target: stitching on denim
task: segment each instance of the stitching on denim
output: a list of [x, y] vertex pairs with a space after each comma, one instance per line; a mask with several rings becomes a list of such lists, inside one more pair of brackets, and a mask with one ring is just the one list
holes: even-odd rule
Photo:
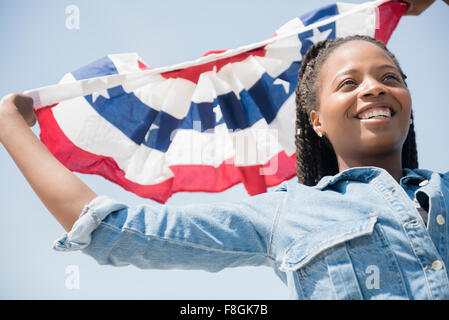
[[334, 281], [332, 279], [332, 275], [331, 275], [329, 266], [326, 261], [327, 267], [327, 271], [328, 277], [331, 283], [332, 290], [334, 294], [334, 296], [337, 300], [338, 298], [338, 296], [337, 291], [334, 285]]
[[274, 217], [270, 234], [269, 243], [267, 250], [267, 254], [271, 259], [271, 260], [275, 261], [275, 259], [272, 254], [273, 245], [275, 233], [276, 230], [280, 219], [280, 215], [281, 213], [280, 208], [285, 204], [287, 196], [287, 192], [285, 192], [283, 200], [279, 202], [278, 206], [276, 210], [276, 213]]
[[266, 255], [259, 252], [234, 251], [228, 250], [223, 250], [215, 248], [212, 248], [192, 243], [188, 242], [184, 242], [177, 240], [164, 238], [154, 235], [146, 235], [136, 230], [124, 227], [120, 229], [114, 226], [104, 222], [101, 222], [101, 226], [102, 225], [109, 228], [119, 232], [127, 232], [132, 233], [138, 236], [146, 239], [150, 239], [152, 238], [158, 240], [169, 242], [184, 246], [200, 249], [207, 251], [236, 254], [255, 255], [260, 255], [266, 258], [270, 259], [272, 258]]
[[328, 241], [319, 242], [321, 243], [312, 250], [307, 252], [306, 254], [301, 256], [302, 262], [297, 262], [302, 266], [308, 264], [312, 259], [322, 252], [331, 248], [341, 243], [343, 243], [356, 238], [371, 234], [372, 230], [364, 230], [356, 233], [353, 231], [349, 231], [329, 239]]
[[[440, 203], [436, 204], [443, 209], [445, 209], [447, 213], [447, 211], [445, 199], [443, 193], [441, 190], [437, 190], [436, 193], [439, 194], [438, 201]], [[444, 228], [444, 232], [442, 236], [442, 238], [443, 236], [446, 244], [447, 242], [447, 228]], [[440, 252], [437, 247], [436, 249], [439, 255], [442, 256], [443, 261], [445, 261], [444, 259], [447, 257], [448, 253], [446, 250], [446, 257], [443, 257], [440, 253]], [[427, 219], [430, 219], [430, 216], [432, 201], [429, 201], [429, 218]], [[446, 271], [444, 274], [448, 282], [449, 282], [449, 278]], [[439, 245], [438, 245], [439, 247], [441, 246]]]
[[[170, 242], [178, 244], [189, 247], [201, 249], [207, 251], [211, 251], [216, 252], [237, 254], [252, 255], [259, 255], [263, 256], [267, 259], [269, 266], [271, 263], [275, 259], [266, 253], [256, 252], [239, 251], [223, 250], [215, 248], [212, 248], [178, 240], [164, 238], [154, 235], [146, 235], [136, 230], [127, 227], [119, 228], [115, 226], [104, 221], [104, 219], [97, 224], [97, 229], [101, 225], [108, 228], [118, 232], [129, 232], [137, 235], [143, 238], [152, 238], [156, 239]], [[89, 208], [89, 212], [86, 213], [92, 212], [95, 220], [100, 220], [96, 215], [94, 210]], [[87, 207], [88, 205], [84, 206]]]
[[378, 224], [377, 227], [378, 232], [381, 239], [381, 240], [385, 241], [385, 242], [388, 247], [390, 253], [391, 253], [392, 257], [394, 260], [395, 266], [399, 272], [399, 277], [401, 281], [401, 287], [408, 299], [410, 299], [408, 291], [406, 287], [406, 282], [400, 267], [399, 262], [391, 244], [389, 240], [385, 235], [383, 228], [381, 224]]
[[[367, 219], [363, 218], [354, 219], [359, 222], [358, 227], [359, 229], [355, 230], [355, 227], [343, 233], [338, 234], [333, 237], [321, 242], [319, 247], [323, 247], [321, 244], [333, 243], [340, 238], [344, 238], [348, 236], [357, 232], [357, 237], [365, 235], [366, 231], [365, 230], [366, 228], [365, 224], [369, 224], [372, 222], [369, 220], [377, 220], [377, 215], [371, 216]], [[338, 221], [323, 227], [313, 229], [308, 233], [322, 232], [326, 232], [329, 228], [333, 228], [350, 221]], [[307, 234], [295, 239], [293, 243], [287, 248], [286, 253], [292, 250], [295, 245], [301, 240], [309, 236]], [[362, 225], [363, 230], [359, 230]], [[350, 220], [351, 222], [355, 220]], [[368, 230], [368, 235], [370, 232]], [[339, 243], [341, 242], [343, 241], [339, 241]], [[372, 229], [374, 228], [369, 228]]]
[[[329, 258], [332, 259], [332, 257], [326, 254], [325, 261], [327, 266], [327, 270], [328, 276], [330, 280], [332, 289], [333, 289], [334, 295], [336, 299], [343, 299], [339, 297], [342, 294], [337, 294], [341, 291], [344, 291], [344, 296], [346, 297], [350, 296], [351, 292], [348, 289], [347, 285], [341, 280], [344, 279], [343, 274], [341, 267], [335, 268], [336, 269], [334, 273], [337, 277], [334, 277], [331, 272], [330, 264], [335, 264], [335, 262], [329, 260]], [[331, 254], [336, 254], [337, 251], [343, 250], [345, 254], [345, 260], [349, 266], [351, 275], [353, 276], [350, 282], [354, 283], [355, 281], [357, 292], [362, 300], [363, 297], [357, 277], [347, 248], [346, 242], [343, 242], [339, 248]], [[334, 284], [336, 282], [342, 282], [343, 284], [342, 290], [337, 290]]]
[[[374, 230], [374, 226], [377, 220], [377, 216], [373, 216], [368, 219], [357, 219], [363, 222], [358, 226], [358, 229], [352, 229], [321, 242], [311, 250], [301, 255], [298, 261], [294, 262], [290, 262], [286, 261], [286, 256], [284, 259], [283, 264], [287, 269], [292, 270], [298, 269], [303, 267], [308, 264], [311, 260], [322, 252], [331, 248], [334, 246], [348, 241], [354, 239], [371, 234]], [[307, 238], [307, 235], [301, 237], [296, 239], [288, 248], [285, 253], [287, 255], [301, 239]], [[344, 222], [337, 222], [329, 226], [315, 229], [310, 232], [321, 232], [325, 231], [328, 227], [342, 225], [340, 224]], [[372, 227], [368, 226], [372, 223]], [[371, 220], [375, 220], [374, 222]]]
[[103, 220], [99, 218], [95, 209], [95, 206], [91, 206], [91, 203], [89, 203], [84, 206], [82, 211], [77, 220], [84, 216], [85, 215], [90, 215], [92, 218], [95, 224], [95, 227], [98, 227], [102, 221]]
[[306, 299], [306, 296], [304, 291], [303, 286], [301, 283], [300, 278], [297, 272], [293, 271], [290, 272], [293, 272], [293, 277], [295, 277], [303, 299]]
[[[423, 271], [426, 282], [426, 290], [429, 296], [433, 299], [433, 295], [430, 289], [430, 284], [427, 275], [425, 267], [422, 263], [417, 253], [412, 241], [409, 236], [408, 232], [405, 230], [405, 226], [401, 219], [394, 215], [397, 221], [399, 221], [402, 230], [408, 240], [408, 245], [410, 246], [411, 250], [415, 256], [418, 263]], [[373, 179], [372, 184], [375, 190], [380, 193], [382, 197], [386, 199], [388, 204], [392, 209], [395, 213], [396, 209], [392, 204], [390, 200], [395, 200], [393, 194], [385, 192], [386, 190], [383, 185], [379, 178], [375, 178], [377, 179]], [[400, 188], [399, 192], [402, 192], [402, 196], [406, 196], [408, 199], [408, 196], [402, 188]], [[396, 254], [393, 250], [393, 254], [396, 255]], [[401, 272], [403, 270], [399, 269]]]

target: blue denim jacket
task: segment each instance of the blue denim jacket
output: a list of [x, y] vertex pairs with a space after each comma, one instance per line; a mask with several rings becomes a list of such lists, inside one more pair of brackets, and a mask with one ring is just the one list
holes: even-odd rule
[[[132, 208], [101, 195], [86, 206], [71, 231], [55, 242], [55, 249], [64, 251], [80, 249], [101, 263], [119, 266], [131, 264], [141, 268], [172, 269], [201, 269], [215, 272], [227, 267], [269, 265], [288, 287], [293, 299], [449, 299], [449, 282], [446, 266], [449, 262], [448, 243], [449, 173], [440, 174], [425, 170], [405, 170], [399, 185], [384, 169], [372, 167], [350, 168], [334, 176], [324, 177], [316, 186], [310, 187], [298, 184], [295, 179], [284, 183], [275, 191], [255, 196], [239, 202], [180, 206], [162, 205], [143, 205]], [[427, 227], [416, 209], [419, 204], [429, 211]]]

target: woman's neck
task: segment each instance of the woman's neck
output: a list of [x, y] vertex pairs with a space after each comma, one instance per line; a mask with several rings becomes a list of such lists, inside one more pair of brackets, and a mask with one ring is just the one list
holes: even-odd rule
[[402, 163], [401, 154], [394, 153], [394, 154], [378, 156], [379, 157], [372, 157], [374, 156], [363, 158], [352, 158], [348, 157], [344, 158], [337, 155], [337, 159], [339, 167], [340, 172], [350, 168], [356, 167], [369, 166], [373, 166], [385, 169], [397, 182], [401, 179], [403, 175], [402, 168]]

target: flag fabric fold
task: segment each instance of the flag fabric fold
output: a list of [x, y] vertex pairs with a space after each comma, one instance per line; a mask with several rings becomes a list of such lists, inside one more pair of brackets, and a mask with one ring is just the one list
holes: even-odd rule
[[382, 0], [360, 4], [339, 3], [324, 7], [289, 21], [268, 39], [235, 49], [209, 52], [199, 59], [172, 66], [150, 69], [137, 54], [112, 54], [65, 75], [58, 84], [24, 92], [33, 97], [40, 127], [40, 139], [57, 158], [72, 171], [99, 175], [140, 196], [164, 203], [174, 192], [189, 191], [218, 192], [242, 182], [250, 195], [264, 192], [270, 187], [296, 175], [294, 134], [295, 118], [295, 88], [302, 57], [311, 45], [321, 40], [356, 34], [370, 35], [386, 43], [397, 25], [406, 8], [406, 3]]

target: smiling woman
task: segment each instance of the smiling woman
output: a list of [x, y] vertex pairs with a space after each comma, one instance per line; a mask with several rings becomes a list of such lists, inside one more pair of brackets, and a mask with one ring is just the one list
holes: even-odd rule
[[[133, 208], [104, 196], [98, 196], [55, 160], [42, 146], [32, 134], [26, 134], [26, 124], [15, 111], [14, 104], [29, 123], [33, 120], [26, 111], [32, 104], [25, 97], [13, 95], [5, 98], [0, 109], [8, 123], [0, 124], [0, 138], [41, 198], [68, 232], [55, 242], [55, 249], [61, 251], [80, 250], [96, 259], [98, 263], [119, 266], [132, 264], [140, 268], [165, 269], [177, 268], [216, 271], [229, 267], [262, 265], [271, 266], [279, 277], [290, 287], [292, 298], [309, 299], [449, 298], [449, 282], [445, 267], [449, 257], [444, 254], [449, 246], [446, 220], [449, 195], [449, 175], [416, 169], [416, 147], [411, 119], [411, 99], [399, 63], [383, 44], [370, 37], [353, 36], [316, 43], [307, 53], [298, 76], [297, 97], [297, 111], [298, 183], [290, 180], [275, 192], [262, 194], [237, 202], [182, 206], [146, 205]], [[58, 184], [48, 183], [38, 175], [46, 170], [58, 171]], [[37, 172], [32, 170], [36, 161], [42, 165]], [[59, 187], [63, 183], [66, 187], [62, 193]], [[17, 126], [14, 135], [10, 125]]]
[[411, 97], [405, 82], [406, 77], [394, 55], [378, 40], [364, 36], [349, 36], [351, 37], [323, 41], [310, 48], [303, 61], [299, 76], [299, 81], [296, 92], [297, 112], [297, 134], [296, 138], [298, 181], [307, 185], [315, 185], [324, 175], [332, 175], [349, 168], [359, 166], [376, 166], [384, 168], [398, 181], [402, 176], [402, 167], [413, 169], [417, 168], [417, 152], [411, 110]]
[[[293, 299], [449, 299], [449, 280], [446, 266], [449, 262], [449, 174], [418, 169], [411, 100], [404, 75], [395, 56], [380, 42], [370, 37], [353, 36], [319, 42], [311, 47], [303, 59], [297, 86], [297, 117], [298, 181], [286, 181], [277, 190], [238, 201], [208, 204], [168, 205], [141, 205], [132, 207], [102, 195], [98, 195], [54, 158], [28, 127], [35, 122], [31, 98], [21, 95], [6, 96], [0, 103], [0, 141], [8, 151], [38, 196], [67, 232], [55, 242], [54, 248], [59, 251], [81, 250], [102, 265], [124, 266], [131, 265], [147, 269], [198, 269], [215, 272], [226, 268], [244, 266], [269, 266], [288, 287]], [[190, 314], [206, 314], [205, 309], [196, 309]]]

